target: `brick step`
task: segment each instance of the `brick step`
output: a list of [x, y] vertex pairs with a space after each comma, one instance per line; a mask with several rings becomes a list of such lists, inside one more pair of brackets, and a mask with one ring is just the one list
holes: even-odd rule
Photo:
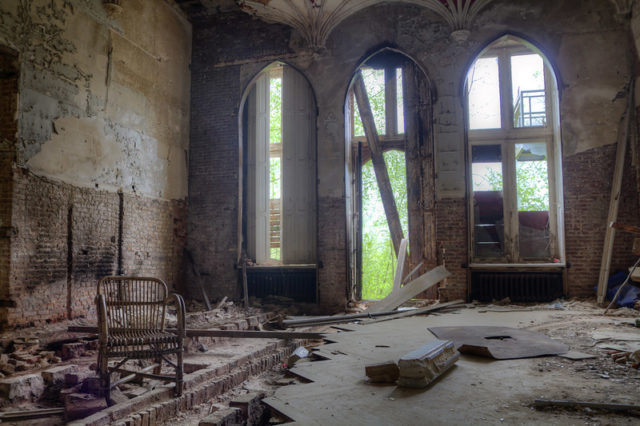
[[151, 391], [128, 401], [115, 405], [86, 418], [78, 420], [69, 424], [75, 426], [83, 425], [92, 426], [111, 424], [115, 424], [119, 426], [133, 426], [155, 424], [169, 419], [176, 416], [180, 412], [186, 411], [219, 395], [241, 384], [249, 378], [271, 369], [285, 361], [292, 352], [300, 345], [302, 341], [292, 342], [279, 341], [274, 343], [269, 343], [264, 347], [220, 367], [201, 369], [185, 376], [184, 391], [181, 397], [174, 397], [172, 385]]

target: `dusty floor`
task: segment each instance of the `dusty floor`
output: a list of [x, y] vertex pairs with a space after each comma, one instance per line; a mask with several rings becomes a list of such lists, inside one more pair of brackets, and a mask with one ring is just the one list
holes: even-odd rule
[[[588, 409], [535, 409], [532, 405], [536, 398], [582, 400], [596, 402], [640, 404], [640, 372], [627, 363], [617, 363], [611, 356], [612, 348], [629, 350], [640, 346], [640, 329], [633, 325], [640, 312], [629, 309], [614, 310], [607, 316], [591, 302], [561, 301], [553, 304], [532, 306], [493, 306], [469, 305], [442, 313], [363, 325], [354, 323], [322, 328], [331, 332], [325, 345], [314, 348], [312, 357], [300, 361], [290, 371], [282, 365], [247, 381], [241, 385], [164, 423], [183, 426], [195, 425], [210, 413], [225, 406], [234, 398], [247, 393], [264, 393], [268, 404], [277, 409], [272, 411], [270, 424], [286, 423], [286, 417], [277, 414], [278, 409], [300, 424], [343, 425], [395, 424], [400, 425], [427, 424], [610, 424], [615, 425], [640, 424], [640, 415], [617, 414]], [[404, 389], [391, 385], [372, 385], [365, 379], [364, 366], [374, 362], [395, 359], [433, 339], [428, 327], [453, 325], [496, 325], [523, 328], [541, 332], [568, 345], [571, 350], [596, 355], [594, 359], [572, 360], [557, 356], [499, 361], [463, 354], [454, 368], [425, 390]], [[189, 362], [218, 366], [233, 360], [267, 342], [248, 339], [233, 339], [206, 345], [200, 352], [198, 342], [190, 342]], [[194, 313], [189, 323], [214, 327], [238, 320], [240, 310], [230, 309], [218, 313], [208, 314]], [[33, 332], [44, 344], [53, 330], [61, 336], [58, 324]], [[43, 424], [62, 423], [62, 418], [50, 418], [21, 424]], [[89, 365], [93, 360], [93, 353], [72, 362]], [[23, 330], [2, 336], [7, 340], [30, 333]]]
[[[320, 350], [329, 360], [301, 365], [292, 371], [315, 382], [310, 384], [280, 389], [267, 402], [304, 424], [459, 424], [639, 424], [640, 418], [628, 415], [605, 413], [587, 409], [577, 411], [557, 409], [537, 410], [531, 407], [535, 399], [566, 399], [633, 404], [639, 404], [640, 373], [629, 365], [615, 363], [605, 346], [623, 344], [640, 346], [640, 330], [632, 324], [639, 312], [625, 309], [616, 311], [610, 316], [602, 316], [602, 310], [587, 302], [562, 302], [558, 304], [531, 308], [512, 306], [463, 308], [450, 313], [396, 320], [363, 326], [355, 325], [339, 326], [346, 331], [330, 338], [337, 343], [324, 345]], [[574, 361], [556, 356], [539, 358], [497, 361], [464, 354], [454, 368], [426, 390], [401, 389], [393, 385], [374, 385], [367, 383], [363, 367], [370, 363], [396, 359], [433, 338], [427, 327], [453, 325], [500, 325], [536, 330], [568, 344], [571, 350], [597, 355], [595, 359]], [[618, 338], [631, 339], [621, 343]]]

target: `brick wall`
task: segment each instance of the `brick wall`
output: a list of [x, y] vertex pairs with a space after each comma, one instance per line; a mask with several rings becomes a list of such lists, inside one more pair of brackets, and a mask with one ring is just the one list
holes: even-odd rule
[[15, 303], [15, 307], [4, 307], [4, 326], [19, 326], [54, 321], [70, 317], [93, 316], [97, 281], [103, 276], [117, 273], [118, 263], [119, 227], [122, 222], [122, 267], [125, 274], [150, 275], [164, 279], [170, 287], [179, 289], [181, 285], [182, 252], [185, 238], [185, 203], [181, 201], [164, 201], [129, 195], [122, 196], [113, 192], [77, 187], [37, 177], [25, 169], [16, 168], [14, 176], [14, 199], [13, 218], [16, 234], [11, 240], [10, 284], [7, 298]]
[[[224, 297], [239, 298], [241, 293], [238, 270], [234, 267], [237, 259], [239, 184], [239, 145], [238, 110], [243, 89], [241, 85], [241, 66], [213, 67], [217, 63], [239, 61], [263, 55], [269, 56], [287, 51], [289, 28], [278, 25], [267, 25], [252, 19], [247, 15], [241, 14], [223, 18], [212, 17], [193, 22], [193, 45], [192, 68], [189, 184], [188, 247], [193, 263], [187, 262], [186, 273], [187, 293], [196, 298], [201, 298], [200, 285], [207, 289], [209, 297], [215, 300]], [[239, 28], [243, 29], [244, 38], [235, 37]]]
[[182, 201], [153, 200], [138, 196], [124, 194], [123, 199], [123, 225], [122, 260], [123, 274], [128, 275], [149, 276], [163, 279], [169, 287], [180, 293], [185, 293], [182, 284], [182, 264], [186, 230], [185, 225], [186, 203]]
[[[0, 302], [0, 306], [9, 303], [9, 288], [10, 240], [12, 233], [11, 213], [12, 209], [13, 175], [13, 164], [15, 160], [15, 143], [17, 128], [15, 117], [17, 107], [18, 85], [18, 77], [17, 54], [6, 49], [0, 48]], [[6, 319], [2, 317], [3, 312], [0, 308], [0, 322]]]
[[[436, 201], [436, 229], [438, 253], [438, 263], [442, 264], [443, 260], [447, 269], [452, 275], [447, 279], [446, 290], [440, 292], [441, 297], [447, 300], [466, 299], [467, 287], [467, 271], [462, 265], [468, 263], [468, 235], [466, 223], [466, 208], [464, 199], [452, 198], [446, 198]], [[445, 250], [443, 259], [442, 248]]]
[[[607, 220], [613, 171], [616, 153], [616, 144], [592, 149], [563, 159], [564, 179], [566, 250], [567, 260], [570, 264], [568, 271], [568, 297], [594, 295], [593, 289], [598, 280]], [[619, 210], [618, 222], [632, 225], [640, 225], [640, 217], [638, 213], [638, 194], [635, 188], [635, 169], [631, 167], [631, 155], [627, 152]], [[616, 234], [611, 266], [611, 271], [623, 270], [632, 265], [635, 260], [631, 252], [633, 235], [619, 230]]]

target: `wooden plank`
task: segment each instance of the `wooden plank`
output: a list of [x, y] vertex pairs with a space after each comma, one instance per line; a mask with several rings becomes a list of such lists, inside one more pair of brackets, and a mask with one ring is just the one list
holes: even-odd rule
[[422, 308], [411, 310], [403, 311], [393, 315], [385, 316], [380, 318], [369, 320], [362, 321], [361, 324], [366, 325], [386, 321], [402, 318], [424, 314], [431, 312], [437, 311], [448, 307], [452, 307], [466, 303], [461, 299], [453, 301], [442, 303]]
[[388, 296], [380, 301], [369, 307], [367, 311], [373, 313], [392, 310], [414, 297], [451, 275], [444, 266], [438, 266], [405, 285], [398, 290], [393, 292]]
[[640, 405], [621, 404], [609, 403], [604, 403], [584, 401], [558, 400], [554, 400], [536, 399], [534, 403], [534, 407], [569, 407], [592, 408], [611, 411], [640, 411]]
[[32, 409], [21, 411], [8, 411], [0, 413], [0, 421], [6, 422], [17, 421], [46, 417], [55, 416], [64, 414], [64, 407], [57, 407], [55, 408]]
[[[631, 116], [634, 112], [634, 77], [629, 80], [629, 89], [627, 93], [627, 106], [624, 123], [618, 132], [618, 137], [616, 155], [616, 160], [613, 177], [608, 217], [606, 223], [611, 223], [617, 220], [624, 167], [624, 160], [627, 148], [627, 142], [630, 131]], [[597, 300], [598, 304], [603, 304], [605, 300], [607, 290], [613, 246], [615, 237], [615, 228], [610, 226], [606, 228], [600, 272], [598, 281], [597, 296]]]
[[404, 267], [406, 258], [407, 250], [406, 251], [408, 239], [403, 238], [401, 242], [398, 256], [397, 261], [395, 276], [394, 277], [392, 291], [394, 291], [400, 288], [402, 282]]
[[[185, 329], [186, 337], [218, 337], [241, 338], [260, 338], [283, 339], [309, 339], [314, 340], [319, 339], [323, 339], [324, 333], [306, 332], [272, 331], [246, 331], [228, 330], [206, 329]], [[98, 333], [97, 327], [87, 326], [68, 326], [68, 332], [89, 333]], [[174, 329], [167, 329], [167, 331], [177, 331]]]
[[385, 212], [395, 252], [398, 255], [403, 234], [398, 212], [382, 151], [380, 147], [379, 139], [368, 97], [361, 72], [357, 72], [354, 80], [353, 87], [354, 92], [371, 155], [373, 165]]
[[623, 224], [616, 222], [611, 222], [610, 227], [619, 230], [623, 230], [632, 233], [636, 234], [640, 234], [640, 227], [636, 226]]

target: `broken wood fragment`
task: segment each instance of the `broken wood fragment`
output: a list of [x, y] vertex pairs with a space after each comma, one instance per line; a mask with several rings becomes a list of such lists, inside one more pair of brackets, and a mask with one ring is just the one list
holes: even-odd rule
[[396, 256], [399, 254], [401, 241], [403, 238], [403, 233], [398, 212], [393, 193], [388, 173], [381, 148], [378, 135], [365, 84], [360, 71], [355, 74], [353, 89], [368, 145], [371, 153], [372, 162], [387, 220]]
[[217, 310], [221, 308], [225, 303], [227, 300], [227, 296], [224, 296], [221, 301], [217, 304], [215, 310]]
[[534, 402], [534, 406], [538, 408], [545, 407], [567, 407], [574, 408], [578, 407], [583, 408], [588, 408], [612, 411], [640, 411], [640, 405], [605, 403], [583, 401], [561, 400], [554, 400], [536, 399]]
[[15, 411], [0, 412], [0, 421], [5, 422], [19, 421], [45, 417], [55, 416], [64, 414], [65, 410], [63, 407], [57, 407], [53, 408], [34, 409]]
[[462, 299], [453, 301], [442, 303], [421, 308], [412, 310], [408, 310], [397, 313], [393, 315], [385, 316], [376, 319], [368, 320], [363, 321], [362, 324], [369, 324], [386, 321], [413, 316], [419, 315], [443, 309], [450, 307], [456, 307], [465, 303]]
[[[307, 332], [268, 331], [248, 331], [228, 330], [206, 329], [186, 329], [185, 332], [186, 337], [218, 337], [241, 338], [262, 338], [285, 339], [311, 339], [309, 340], [321, 339], [325, 336], [321, 333]], [[91, 333], [97, 333], [97, 328], [89, 326], [68, 326], [68, 332]], [[167, 329], [167, 331], [177, 331], [174, 329]]]
[[392, 291], [394, 291], [400, 288], [402, 281], [405, 262], [407, 251], [407, 246], [408, 240], [404, 237], [401, 242], [399, 252], [397, 258], [397, 262], [396, 269], [394, 277]]
[[[622, 186], [625, 156], [627, 148], [631, 124], [631, 115], [635, 112], [634, 103], [634, 87], [635, 79], [631, 78], [628, 85], [627, 100], [627, 105], [624, 123], [618, 128], [618, 136], [616, 152], [616, 161], [613, 175], [610, 200], [607, 223], [611, 224], [617, 220]], [[606, 296], [612, 256], [616, 227], [607, 226], [603, 247], [601, 264], [597, 290], [597, 304], [603, 304]]]
[[439, 266], [435, 268], [408, 283], [396, 291], [392, 291], [388, 296], [368, 308], [367, 312], [373, 313], [393, 310], [407, 301], [445, 279], [451, 275], [444, 266]]

